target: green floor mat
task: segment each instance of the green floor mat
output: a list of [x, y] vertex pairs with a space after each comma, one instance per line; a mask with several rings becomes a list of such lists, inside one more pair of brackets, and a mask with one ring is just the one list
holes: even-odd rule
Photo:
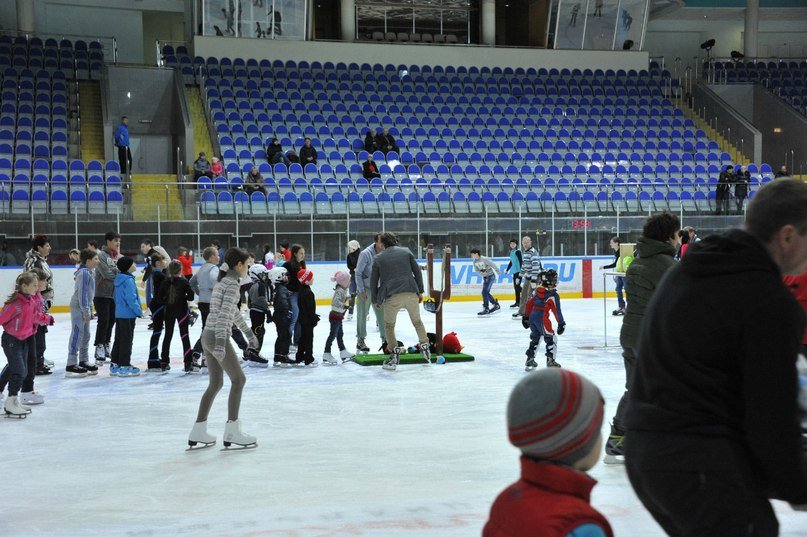
[[[353, 360], [361, 366], [379, 366], [390, 356], [383, 354], [358, 354]], [[424, 360], [420, 354], [405, 354], [400, 357], [399, 365], [414, 364], [425, 364]], [[475, 361], [472, 355], [461, 353], [459, 354], [443, 354], [447, 363], [452, 362], [466, 362]], [[436, 362], [436, 355], [432, 355], [432, 362]]]

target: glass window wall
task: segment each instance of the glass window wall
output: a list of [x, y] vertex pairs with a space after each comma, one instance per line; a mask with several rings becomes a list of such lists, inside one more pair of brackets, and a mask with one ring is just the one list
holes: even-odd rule
[[476, 32], [471, 30], [471, 22], [474, 18], [473, 14], [478, 8], [478, 0], [356, 0], [357, 35], [359, 39], [381, 41], [413, 41], [412, 34], [415, 34], [414, 41], [431, 42], [442, 42], [464, 44], [477, 42]]

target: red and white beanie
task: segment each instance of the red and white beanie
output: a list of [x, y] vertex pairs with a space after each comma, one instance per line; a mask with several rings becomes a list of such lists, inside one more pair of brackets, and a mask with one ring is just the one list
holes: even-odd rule
[[603, 398], [596, 385], [568, 369], [548, 368], [527, 375], [514, 388], [509, 400], [507, 414], [509, 441], [526, 455], [536, 459], [552, 461], [570, 466], [586, 457], [595, 446], [603, 422], [604, 404]]
[[313, 271], [304, 268], [299, 270], [297, 274], [297, 278], [301, 284], [305, 284], [309, 282], [313, 279]]

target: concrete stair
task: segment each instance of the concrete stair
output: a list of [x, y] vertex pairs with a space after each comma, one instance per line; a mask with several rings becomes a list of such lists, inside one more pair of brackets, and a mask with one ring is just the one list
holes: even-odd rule
[[199, 87], [195, 86], [185, 86], [186, 100], [189, 107], [193, 127], [194, 139], [194, 155], [189, 160], [189, 168], [192, 168], [192, 163], [200, 152], [206, 152], [209, 161], [214, 155], [208, 125], [201, 96]]
[[134, 221], [150, 221], [154, 222], [158, 220], [158, 206], [160, 221], [179, 221], [184, 220], [184, 210], [181, 202], [180, 195], [176, 181], [176, 175], [158, 174], [133, 174], [131, 188], [131, 203]]
[[104, 143], [103, 122], [101, 106], [100, 85], [99, 81], [81, 81], [78, 85], [79, 100], [80, 108], [79, 113], [81, 129], [80, 136], [81, 159], [85, 161], [94, 160], [104, 161]]
[[739, 164], [746, 165], [750, 163], [750, 159], [740, 151], [738, 147], [729, 143], [727, 139], [710, 126], [708, 122], [700, 117], [688, 106], [684, 100], [680, 100], [676, 104], [684, 113], [685, 117], [693, 119], [697, 129], [703, 130], [709, 139], [717, 142], [721, 150], [727, 152], [732, 157], [734, 164]]

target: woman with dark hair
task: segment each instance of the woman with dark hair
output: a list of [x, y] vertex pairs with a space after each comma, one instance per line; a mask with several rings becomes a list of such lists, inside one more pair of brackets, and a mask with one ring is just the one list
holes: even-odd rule
[[[35, 268], [42, 269], [47, 276], [47, 286], [41, 294], [43, 301], [42, 313], [47, 314], [52, 305], [54, 296], [53, 281], [53, 275], [47, 262], [47, 258], [51, 250], [51, 246], [47, 234], [36, 234], [32, 240], [32, 248], [26, 255], [24, 266], [24, 271], [29, 272]], [[44, 355], [46, 348], [46, 335], [48, 331], [47, 325], [38, 325], [36, 335], [36, 348], [37, 364], [36, 375], [49, 375], [55, 364], [50, 360], [45, 360]]]
[[299, 244], [293, 244], [290, 249], [291, 256], [289, 261], [284, 264], [284, 268], [288, 270], [288, 282], [287, 287], [291, 293], [292, 317], [290, 328], [292, 343], [289, 353], [296, 352], [298, 346], [301, 333], [301, 329], [299, 321], [299, 293], [301, 285], [297, 276], [299, 270], [306, 268], [305, 257], [305, 250], [303, 246]]
[[685, 229], [683, 229], [678, 232], [680, 243], [680, 247], [679, 247], [676, 255], [676, 259], [680, 261], [684, 256], [689, 246], [690, 241], [690, 237], [689, 232]]
[[234, 325], [249, 337], [251, 348], [257, 348], [258, 341], [240, 312], [238, 305], [240, 290], [240, 281], [247, 275], [249, 254], [244, 250], [237, 248], [230, 248], [225, 255], [225, 261], [221, 266], [219, 279], [212, 292], [210, 307], [216, 314], [210, 318], [202, 333], [202, 343], [209, 374], [209, 384], [200, 402], [197, 418], [188, 439], [188, 443], [191, 448], [200, 443], [207, 447], [214, 445], [217, 438], [207, 432], [207, 419], [216, 395], [223, 386], [223, 375], [226, 371], [231, 383], [228, 401], [228, 420], [226, 424], [223, 442], [225, 447], [235, 444], [244, 448], [257, 447], [257, 439], [242, 432], [239, 414], [242, 393], [246, 378], [241, 367], [239, 358], [230, 342], [232, 331]]

